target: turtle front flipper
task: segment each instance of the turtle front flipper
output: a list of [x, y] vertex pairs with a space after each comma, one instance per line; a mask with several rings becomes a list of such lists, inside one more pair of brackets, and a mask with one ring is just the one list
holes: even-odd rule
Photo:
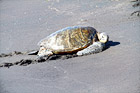
[[37, 55], [40, 57], [46, 56], [50, 56], [54, 54], [53, 53], [51, 50], [47, 49], [44, 47], [40, 47], [40, 49]]
[[77, 52], [77, 55], [86, 55], [90, 54], [99, 53], [99, 52], [103, 51], [104, 47], [105, 49], [105, 44], [100, 42], [94, 42], [93, 44], [82, 50]]

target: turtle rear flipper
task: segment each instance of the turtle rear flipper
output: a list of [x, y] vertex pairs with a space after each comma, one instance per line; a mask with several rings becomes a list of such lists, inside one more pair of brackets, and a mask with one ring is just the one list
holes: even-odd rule
[[26, 53], [29, 55], [37, 55], [39, 51], [37, 50], [33, 50]]
[[50, 50], [42, 46], [41, 48], [40, 46], [40, 49], [38, 53], [36, 54], [40, 57], [47, 56], [49, 56], [53, 55], [53, 52]]

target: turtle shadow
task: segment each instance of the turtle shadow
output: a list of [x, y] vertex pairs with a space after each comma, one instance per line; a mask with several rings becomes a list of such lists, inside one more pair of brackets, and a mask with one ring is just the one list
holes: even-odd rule
[[120, 44], [120, 42], [108, 41], [106, 44], [106, 48], [103, 50], [105, 50], [111, 47], [116, 46]]

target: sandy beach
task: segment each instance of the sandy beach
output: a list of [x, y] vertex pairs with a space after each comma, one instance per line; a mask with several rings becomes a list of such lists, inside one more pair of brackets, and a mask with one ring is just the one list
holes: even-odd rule
[[[32, 64], [25, 66], [14, 65], [9, 68], [5, 67], [0, 67], [0, 93], [140, 93], [140, 17], [136, 16], [137, 15], [130, 16], [132, 12], [133, 12], [139, 9], [132, 7], [133, 3], [128, 0], [0, 0], [0, 54], [4, 53], [6, 54], [14, 51], [18, 51], [23, 52], [33, 50], [38, 50], [39, 46], [36, 44], [42, 39], [54, 32], [63, 28], [70, 26], [89, 26], [94, 27], [97, 31], [102, 32], [106, 32], [109, 36], [109, 48], [100, 53], [80, 57], [76, 57], [63, 60], [61, 59], [46, 61], [45, 62]], [[16, 55], [4, 57], [0, 57], [0, 64], [7, 62], [10, 63], [18, 61], [24, 59], [37, 58], [37, 55], [25, 55], [20, 54]]]

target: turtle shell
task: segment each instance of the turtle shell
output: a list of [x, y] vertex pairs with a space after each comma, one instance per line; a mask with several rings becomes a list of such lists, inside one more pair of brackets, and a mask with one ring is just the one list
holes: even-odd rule
[[38, 43], [41, 47], [44, 47], [49, 50], [56, 54], [65, 53], [71, 53], [76, 52], [83, 49], [87, 47], [97, 40], [97, 31], [92, 27], [68, 27], [66, 28], [65, 28], [61, 30], [59, 30], [54, 33], [53, 33], [44, 39], [42, 40]]

